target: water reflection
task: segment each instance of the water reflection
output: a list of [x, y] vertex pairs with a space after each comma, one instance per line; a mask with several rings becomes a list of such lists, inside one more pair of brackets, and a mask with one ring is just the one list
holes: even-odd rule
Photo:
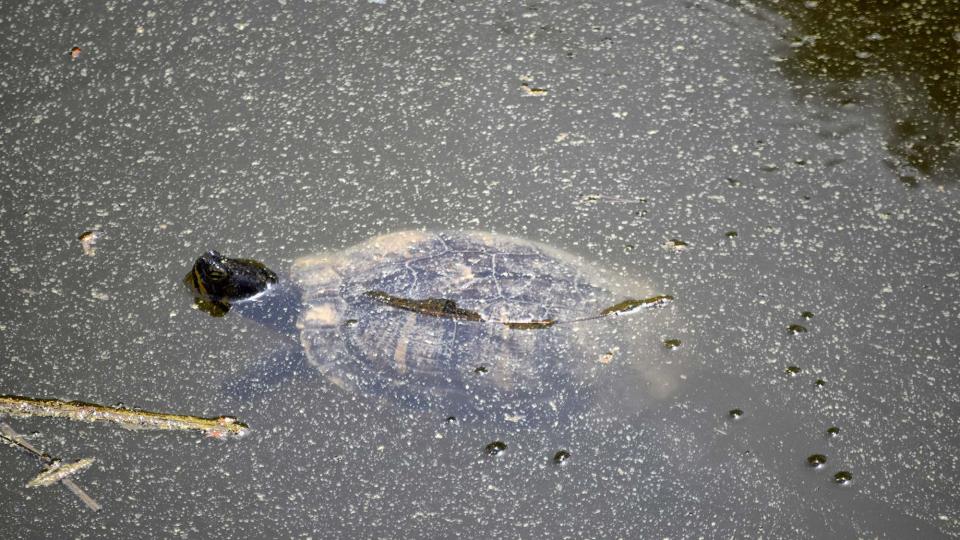
[[882, 109], [888, 149], [894, 157], [891, 163], [902, 181], [913, 184], [926, 177], [938, 182], [954, 181], [960, 168], [960, 141], [957, 137], [960, 114], [960, 12], [954, 0], [911, 2], [875, 0], [857, 2], [827, 1], [783, 2], [768, 0], [766, 5], [791, 20], [792, 29], [784, 35], [790, 47], [782, 66], [785, 73], [798, 84], [801, 94], [813, 93], [833, 104], [841, 117], [848, 110]]

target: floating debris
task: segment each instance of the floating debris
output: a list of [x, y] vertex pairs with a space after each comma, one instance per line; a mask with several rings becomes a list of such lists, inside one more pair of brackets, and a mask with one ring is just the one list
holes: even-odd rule
[[[28, 442], [10, 426], [4, 422], [0, 422], [0, 438], [32, 455], [47, 466], [51, 466], [56, 460], [47, 454], [35, 448]], [[70, 477], [65, 477], [59, 481], [75, 495], [91, 510], [96, 512], [102, 508], [100, 504], [90, 496], [75, 482]]]
[[6, 395], [0, 397], [0, 414], [19, 416], [59, 417], [82, 422], [109, 422], [131, 429], [176, 430], [200, 431], [211, 437], [242, 436], [249, 430], [247, 425], [230, 416], [208, 418], [113, 407], [76, 401], [65, 401], [53, 399], [40, 399], [17, 396]]
[[786, 368], [785, 372], [789, 375], [791, 376], [795, 376], [801, 373], [801, 368], [797, 366], [793, 366], [791, 365]]
[[71, 60], [76, 60], [80, 55], [82, 51], [81, 47], [76, 46], [70, 49], [69, 55]]
[[84, 458], [75, 462], [63, 465], [58, 462], [54, 462], [45, 470], [36, 476], [27, 483], [25, 487], [32, 488], [49, 486], [56, 483], [90, 467], [94, 462], [95, 458]]
[[553, 462], [557, 464], [563, 464], [570, 459], [571, 455], [567, 450], [559, 450], [553, 457]]
[[738, 419], [744, 415], [744, 411], [738, 408], [734, 409], [733, 409], [728, 412], [729, 417], [733, 419]]
[[738, 237], [738, 233], [734, 230], [730, 230], [725, 233], [725, 237], [732, 239]]
[[812, 454], [807, 458], [807, 462], [811, 467], [818, 468], [825, 464], [827, 461], [827, 457], [822, 454]]
[[839, 436], [841, 429], [835, 426], [830, 426], [826, 431], [827, 436], [832, 438], [835, 437]]
[[81, 233], [78, 237], [84, 255], [92, 257], [96, 252], [96, 248], [95, 248], [97, 241], [101, 238], [103, 234], [101, 230], [93, 229]]
[[535, 96], [537, 97], [547, 95], [548, 90], [544, 88], [535, 87], [531, 87], [527, 81], [522, 82], [520, 87], [523, 92], [525, 96]]
[[664, 347], [670, 350], [676, 349], [680, 347], [682, 343], [680, 339], [666, 339], [663, 343]]
[[488, 373], [488, 368], [484, 365], [480, 365], [474, 369], [474, 373], [480, 375]]
[[808, 332], [808, 329], [804, 326], [797, 324], [792, 324], [788, 326], [787, 331], [792, 335], [796, 335]]
[[801, 312], [800, 317], [806, 320], [810, 320], [814, 317], [814, 313], [813, 313], [809, 311], [805, 311]]
[[647, 198], [635, 198], [631, 199], [601, 194], [588, 194], [581, 196], [580, 203], [587, 203], [606, 202], [618, 204], [642, 204], [647, 202]]
[[816, 379], [814, 383], [816, 387], [821, 388], [825, 386], [826, 385], [826, 381], [823, 379]]
[[94, 289], [90, 291], [91, 297], [96, 300], [103, 301], [108, 301], [111, 299], [110, 295], [98, 290]]
[[670, 250], [678, 252], [683, 251], [689, 248], [689, 244], [683, 240], [677, 239], [669, 239], [664, 244], [664, 248]]
[[672, 302], [674, 298], [669, 295], [658, 295], [644, 299], [630, 299], [622, 301], [601, 311], [601, 316], [613, 315], [623, 315], [635, 312], [642, 309], [663, 307]]
[[598, 363], [605, 364], [610, 364], [615, 356], [615, 351], [609, 351], [600, 355], [598, 359], [597, 358]]

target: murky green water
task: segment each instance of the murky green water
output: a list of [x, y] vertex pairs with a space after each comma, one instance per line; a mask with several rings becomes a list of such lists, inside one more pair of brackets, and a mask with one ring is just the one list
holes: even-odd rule
[[[957, 127], [960, 27], [953, 2], [868, 3], [854, 11], [835, 2], [724, 2], [524, 3], [304, 2], [289, 0], [255, 6], [211, 2], [186, 6], [105, 4], [4, 5], [0, 29], [9, 38], [0, 62], [0, 271], [0, 393], [74, 399], [204, 415], [235, 414], [254, 428], [244, 440], [222, 441], [35, 419], [7, 419], [35, 445], [64, 459], [97, 458], [76, 480], [105, 507], [93, 515], [62, 487], [26, 489], [38, 466], [12, 449], [3, 450], [0, 529], [6, 537], [612, 537], [934, 537], [959, 535], [958, 351], [960, 230]], [[663, 318], [637, 326], [652, 346], [625, 352], [677, 383], [660, 393], [645, 378], [622, 383], [612, 398], [555, 427], [459, 421], [342, 391], [308, 369], [290, 369], [253, 396], [238, 398], [230, 383], [258, 370], [283, 343], [274, 333], [239, 317], [212, 318], [192, 308], [180, 281], [194, 259], [210, 247], [286, 269], [297, 256], [347, 247], [372, 236], [409, 228], [490, 230], [551, 244], [676, 297]], [[77, 235], [101, 229], [93, 256], [85, 255]]]

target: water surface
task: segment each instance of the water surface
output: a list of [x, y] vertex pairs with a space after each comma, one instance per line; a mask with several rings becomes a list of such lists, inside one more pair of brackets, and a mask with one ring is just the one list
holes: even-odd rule
[[[8, 421], [47, 452], [69, 459], [92, 455], [99, 461], [77, 479], [105, 508], [93, 515], [63, 488], [26, 489], [36, 464], [8, 449], [4, 454], [0, 528], [7, 537], [417, 537], [890, 537], [960, 536], [957, 333], [960, 238], [957, 188], [957, 19], [947, 0], [901, 14], [896, 7], [847, 13], [825, 3], [637, 2], [586, 4], [568, 1], [515, 3], [309, 2], [289, 0], [255, 6], [209, 2], [180, 7], [118, 3], [5, 6], [0, 24], [9, 41], [0, 60], [0, 246], [0, 393], [56, 397], [204, 415], [234, 414], [255, 428], [247, 439], [222, 441], [35, 419]], [[258, 368], [282, 343], [271, 331], [238, 317], [212, 318], [192, 308], [179, 282], [195, 257], [211, 247], [283, 270], [298, 256], [344, 248], [375, 235], [410, 228], [491, 230], [547, 243], [677, 297], [665, 318], [649, 317], [650, 347], [630, 352], [655, 369], [676, 375], [677, 385], [653, 400], [638, 381], [632, 399], [606, 402], [559, 426], [445, 421], [431, 413], [340, 391], [313, 371], [295, 369], [243, 400], [228, 391], [231, 382]], [[76, 236], [92, 228], [104, 231], [94, 256], [84, 255]], [[493, 458], [484, 449], [495, 440], [508, 448]], [[833, 481], [840, 470], [853, 474], [847, 486]], [[828, 458], [819, 469], [807, 464], [814, 453]], [[560, 467], [551, 460], [562, 449], [571, 455]]]

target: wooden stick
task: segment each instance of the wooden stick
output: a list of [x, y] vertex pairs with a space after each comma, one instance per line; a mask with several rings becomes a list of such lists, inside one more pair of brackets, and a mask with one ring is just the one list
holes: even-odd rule
[[[0, 436], [14, 445], [37, 457], [39, 460], [49, 467], [54, 463], [54, 459], [48, 455], [38, 450], [31, 445], [8, 424], [0, 422]], [[67, 487], [71, 491], [91, 510], [96, 512], [100, 510], [101, 506], [96, 500], [91, 497], [77, 484], [70, 477], [60, 479], [60, 483]]]
[[232, 417], [224, 416], [209, 418], [154, 412], [107, 406], [76, 401], [66, 401], [54, 399], [40, 399], [27, 397], [6, 395], [0, 397], [0, 413], [16, 416], [26, 416], [57, 417], [90, 423], [100, 421], [113, 423], [129, 429], [184, 430], [200, 431], [209, 436], [220, 438], [228, 436], [243, 436], [248, 430], [248, 426]]

